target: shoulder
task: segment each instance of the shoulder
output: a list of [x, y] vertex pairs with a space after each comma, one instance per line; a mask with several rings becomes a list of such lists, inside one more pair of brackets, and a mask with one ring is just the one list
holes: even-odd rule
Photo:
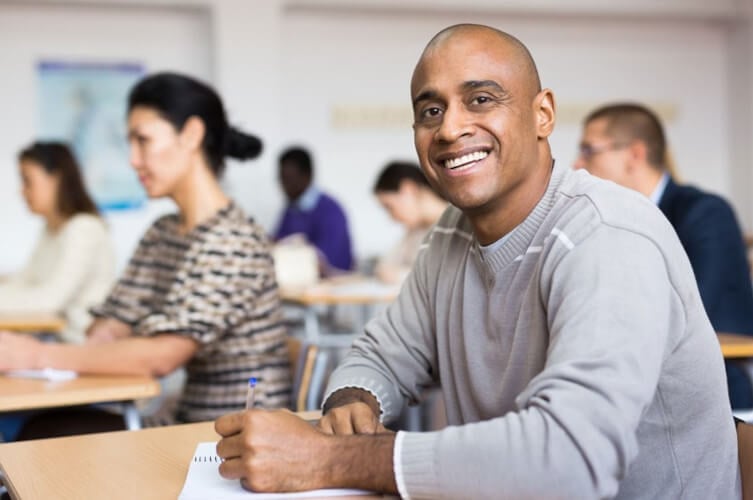
[[566, 175], [559, 188], [549, 218], [549, 224], [568, 236], [574, 245], [598, 233], [605, 234], [620, 232], [639, 238], [646, 238], [662, 248], [671, 243], [676, 238], [674, 230], [660, 210], [648, 198], [637, 192], [620, 186], [612, 182], [603, 180], [590, 175], [584, 171], [575, 171]]
[[324, 192], [320, 192], [319, 199], [317, 205], [319, 208], [334, 209], [342, 211], [342, 207], [339, 201], [332, 196]]
[[470, 222], [460, 209], [450, 205], [444, 212], [435, 225], [431, 227], [424, 239], [424, 243], [429, 244], [433, 247], [445, 246], [456, 247], [466, 247], [472, 244], [476, 240]]
[[104, 235], [106, 236], [108, 232], [105, 222], [101, 217], [93, 214], [81, 213], [73, 216], [68, 220], [63, 228], [63, 233], [67, 236], [78, 238], [87, 238], [98, 237]]
[[213, 223], [204, 228], [203, 240], [210, 246], [217, 246], [231, 249], [240, 247], [259, 246], [267, 246], [269, 242], [265, 230], [242, 210], [235, 202], [222, 211], [214, 218]]
[[689, 216], [723, 216], [730, 215], [734, 213], [731, 206], [725, 199], [718, 195], [709, 192], [703, 191], [693, 186], [685, 185], [678, 185], [674, 201], [675, 205], [683, 208], [683, 212]]

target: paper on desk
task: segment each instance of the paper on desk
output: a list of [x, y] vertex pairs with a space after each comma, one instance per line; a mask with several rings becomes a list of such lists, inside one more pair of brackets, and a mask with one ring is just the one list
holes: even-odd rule
[[43, 379], [51, 381], [64, 381], [73, 379], [77, 377], [77, 373], [75, 371], [67, 370], [61, 370], [50, 368], [46, 368], [39, 370], [17, 370], [6, 372], [6, 375], [10, 377], [26, 378]]
[[216, 442], [203, 442], [198, 444], [190, 465], [183, 488], [178, 498], [180, 500], [195, 500], [218, 499], [229, 500], [236, 499], [253, 499], [257, 500], [289, 498], [306, 498], [363, 495], [373, 494], [373, 492], [363, 490], [347, 489], [324, 489], [293, 493], [256, 493], [248, 491], [242, 488], [238, 480], [226, 480], [220, 476], [218, 468], [221, 461], [216, 452]]

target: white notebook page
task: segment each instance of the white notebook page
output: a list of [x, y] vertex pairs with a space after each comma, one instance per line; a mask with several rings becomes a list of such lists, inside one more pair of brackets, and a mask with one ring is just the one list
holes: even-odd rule
[[252, 499], [256, 500], [288, 498], [293, 499], [316, 498], [373, 494], [369, 491], [350, 489], [323, 489], [292, 493], [256, 493], [248, 491], [242, 488], [238, 480], [228, 480], [221, 477], [218, 468], [221, 461], [216, 452], [216, 442], [202, 442], [198, 444], [190, 465], [184, 485], [178, 500], [199, 500], [216, 499], [220, 500], [245, 499]]

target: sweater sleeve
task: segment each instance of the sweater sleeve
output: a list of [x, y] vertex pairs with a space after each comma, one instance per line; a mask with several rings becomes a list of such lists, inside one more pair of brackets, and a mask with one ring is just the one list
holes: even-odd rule
[[[72, 299], [90, 272], [92, 257], [99, 251], [102, 241], [108, 237], [101, 221], [92, 216], [78, 217], [72, 218], [63, 228], [60, 237], [60, 252], [49, 275], [43, 282], [34, 285], [16, 281], [6, 284], [0, 285], [0, 311], [29, 312], [61, 312]], [[35, 257], [31, 258], [30, 265], [34, 265]]]
[[325, 393], [324, 403], [333, 392], [346, 387], [357, 387], [372, 393], [379, 401], [382, 421], [390, 421], [398, 417], [406, 400], [416, 401], [423, 388], [436, 380], [436, 349], [430, 310], [426, 260], [419, 255], [414, 270], [404, 283], [397, 298], [386, 310], [367, 325], [364, 334], [355, 341], [349, 354], [332, 375]]
[[616, 496], [620, 483], [638, 452], [636, 433], [641, 416], [655, 396], [671, 328], [681, 331], [685, 328], [681, 303], [670, 281], [661, 253], [650, 240], [630, 232], [602, 226], [587, 240], [544, 264], [539, 285], [541, 299], [547, 312], [549, 343], [545, 367], [516, 398], [516, 410], [489, 420], [452, 427], [433, 433], [403, 433], [400, 460], [402, 475], [398, 480], [410, 498], [604, 498]]

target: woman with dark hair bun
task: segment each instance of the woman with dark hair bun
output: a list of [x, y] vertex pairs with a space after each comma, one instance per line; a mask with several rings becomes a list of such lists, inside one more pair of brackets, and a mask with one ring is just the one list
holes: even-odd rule
[[373, 190], [379, 202], [394, 220], [404, 226], [406, 231], [402, 239], [390, 252], [379, 259], [375, 271], [378, 278], [386, 283], [400, 283], [408, 274], [418, 253], [420, 246], [430, 229], [447, 207], [447, 202], [432, 189], [418, 165], [410, 162], [395, 161], [386, 165], [378, 177]]
[[212, 88], [190, 77], [171, 73], [161, 73], [146, 77], [131, 90], [128, 103], [128, 137], [130, 145], [130, 161], [149, 198], [172, 198], [179, 212], [159, 218], [146, 232], [122, 276], [103, 304], [92, 311], [97, 318], [88, 330], [88, 343], [83, 346], [52, 346], [32, 343], [11, 334], [0, 335], [0, 369], [51, 367], [89, 373], [166, 375], [184, 365], [188, 378], [175, 409], [164, 422], [205, 421], [244, 408], [248, 382], [251, 377], [257, 378], [255, 405], [263, 408], [286, 407], [290, 401], [291, 383], [287, 349], [270, 247], [264, 230], [250, 219], [223, 191], [218, 181], [226, 156], [247, 160], [261, 153], [261, 140], [229, 126], [221, 99]]
[[0, 284], [0, 312], [53, 313], [61, 315], [66, 320], [66, 327], [61, 334], [62, 341], [81, 344], [85, 339], [85, 329], [92, 319], [87, 310], [104, 299], [114, 280], [115, 259], [107, 228], [85, 187], [76, 159], [67, 145], [59, 142], [35, 142], [18, 153], [19, 168], [22, 181], [22, 193], [30, 211], [42, 217], [45, 222], [43, 231], [30, 258], [23, 269]]

